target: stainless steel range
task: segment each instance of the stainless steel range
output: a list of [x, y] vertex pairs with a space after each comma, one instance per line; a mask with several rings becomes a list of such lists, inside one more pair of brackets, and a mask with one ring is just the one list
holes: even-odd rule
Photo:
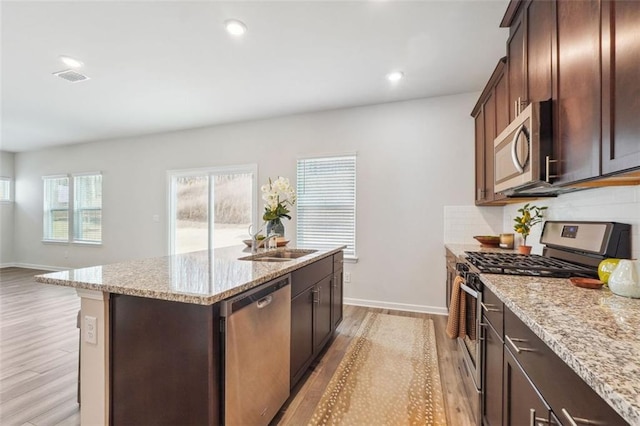
[[[478, 274], [497, 274], [535, 276], [549, 278], [566, 278], [574, 276], [596, 277], [599, 263], [606, 258], [629, 258], [631, 254], [631, 225], [613, 222], [547, 221], [544, 225], [540, 241], [544, 246], [542, 255], [524, 255], [506, 252], [465, 252], [466, 258], [456, 265], [457, 274], [465, 280], [461, 287], [461, 301], [465, 306], [466, 319], [465, 324], [466, 334], [457, 340], [462, 355], [461, 362], [462, 375], [470, 378], [465, 380], [468, 394], [478, 394], [478, 401], [473, 403], [473, 407], [480, 407], [480, 397], [483, 386], [481, 374], [483, 329], [481, 320], [483, 311], [491, 309], [483, 303], [483, 285]], [[478, 412], [478, 420], [482, 416]]]

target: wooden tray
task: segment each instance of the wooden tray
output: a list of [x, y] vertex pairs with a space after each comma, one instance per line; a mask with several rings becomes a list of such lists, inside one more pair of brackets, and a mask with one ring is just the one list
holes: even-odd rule
[[[277, 247], [282, 247], [287, 245], [290, 241], [291, 240], [287, 240], [278, 238], [277, 241]], [[248, 239], [250, 240], [243, 240], [244, 243], [249, 247], [251, 247], [252, 243], [252, 240]], [[259, 245], [258, 243], [258, 248], [262, 247], [262, 241], [260, 241]]]
[[574, 277], [568, 278], [574, 286], [591, 289], [598, 289], [600, 288], [605, 284], [601, 281], [596, 279], [586, 278]]

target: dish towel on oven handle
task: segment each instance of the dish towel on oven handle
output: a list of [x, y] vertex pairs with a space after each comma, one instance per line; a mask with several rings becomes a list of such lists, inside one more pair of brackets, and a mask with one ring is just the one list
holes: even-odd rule
[[452, 291], [449, 310], [449, 315], [446, 330], [446, 334], [452, 339], [459, 337], [464, 337], [466, 333], [466, 307], [465, 298], [462, 293], [461, 284], [465, 281], [461, 276], [456, 276], [452, 287]]

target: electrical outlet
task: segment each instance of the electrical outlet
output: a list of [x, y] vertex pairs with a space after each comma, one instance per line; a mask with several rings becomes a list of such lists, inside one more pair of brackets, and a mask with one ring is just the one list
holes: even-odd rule
[[90, 344], [97, 344], [97, 318], [90, 316], [84, 316], [84, 341]]
[[344, 275], [344, 282], [346, 283], [350, 283], [351, 281], [351, 273], [347, 272], [345, 272]]

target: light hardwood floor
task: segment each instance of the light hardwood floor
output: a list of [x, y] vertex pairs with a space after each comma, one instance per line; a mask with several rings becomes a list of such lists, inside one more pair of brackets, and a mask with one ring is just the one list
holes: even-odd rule
[[[76, 318], [80, 303], [74, 289], [35, 283], [32, 277], [42, 271], [14, 268], [0, 269], [0, 425], [80, 425], [79, 410], [76, 400], [78, 355], [78, 333]], [[275, 421], [279, 425], [306, 425], [315, 407], [366, 313], [371, 311], [408, 316], [433, 318], [435, 324], [440, 371], [449, 425], [472, 425], [471, 418], [456, 368], [455, 354], [456, 344], [445, 336], [446, 317], [350, 306], [345, 306], [344, 319], [335, 338], [324, 354], [302, 381]]]

